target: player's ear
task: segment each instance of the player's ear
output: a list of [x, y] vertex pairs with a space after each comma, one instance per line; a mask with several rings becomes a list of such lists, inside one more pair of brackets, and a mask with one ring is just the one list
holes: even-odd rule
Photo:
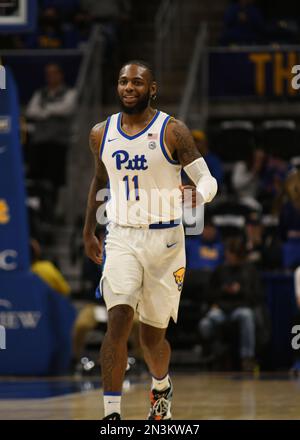
[[157, 83], [154, 81], [153, 81], [150, 87], [150, 96], [152, 100], [155, 100], [157, 96]]

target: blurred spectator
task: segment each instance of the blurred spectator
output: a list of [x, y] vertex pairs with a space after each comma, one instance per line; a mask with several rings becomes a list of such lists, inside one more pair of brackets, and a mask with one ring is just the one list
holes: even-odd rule
[[278, 1], [270, 0], [259, 0], [259, 5], [266, 20], [266, 38], [269, 44], [295, 44], [299, 43], [299, 4], [293, 0]]
[[205, 218], [205, 225], [202, 235], [190, 236], [186, 237], [186, 246], [187, 268], [190, 269], [209, 270], [213, 270], [223, 262], [224, 250], [220, 235], [217, 229], [210, 218]]
[[282, 260], [281, 255], [281, 244], [276, 227], [275, 232], [273, 227], [270, 229], [264, 226], [262, 222], [262, 218], [259, 212], [255, 211], [251, 211], [247, 217], [246, 222], [246, 239], [247, 261], [255, 265], [259, 269], [271, 269], [280, 268]]
[[259, 192], [261, 176], [264, 169], [266, 158], [265, 153], [261, 150], [257, 148], [249, 158], [248, 162], [240, 161], [234, 164], [232, 175], [232, 185], [237, 194], [240, 199], [253, 199], [255, 200]]
[[222, 332], [226, 323], [231, 322], [237, 323], [239, 334], [239, 353], [244, 371], [252, 371], [254, 367], [255, 345], [255, 322], [254, 307], [261, 302], [262, 293], [261, 286], [258, 274], [255, 268], [249, 264], [245, 262], [246, 253], [243, 238], [235, 237], [237, 238], [228, 239], [225, 245], [225, 264], [222, 265], [213, 272], [209, 288], [207, 300], [210, 307], [208, 312], [204, 318], [202, 318], [199, 324], [199, 330], [204, 341], [213, 343], [222, 336]]
[[271, 20], [266, 27], [267, 39], [270, 44], [278, 45], [281, 44], [299, 44], [299, 25], [294, 18], [287, 19], [282, 17], [279, 19]]
[[282, 193], [279, 198], [277, 209], [279, 209], [280, 219], [281, 220], [280, 224], [281, 236], [283, 240], [297, 238], [299, 238], [298, 225], [298, 214], [300, 210], [300, 199], [299, 195], [300, 187], [300, 170], [296, 169], [292, 169], [287, 176], [282, 188]]
[[66, 48], [76, 48], [87, 44], [90, 36], [91, 26], [91, 19], [89, 15], [79, 10], [77, 11], [72, 20], [72, 23], [69, 23], [64, 26], [64, 44]]
[[193, 130], [192, 133], [194, 140], [199, 151], [204, 158], [212, 175], [216, 178], [219, 188], [220, 188], [223, 182], [223, 169], [222, 164], [220, 160], [217, 155], [216, 155], [210, 151], [206, 134], [200, 130]]
[[248, 216], [246, 224], [246, 230], [247, 240], [246, 244], [247, 256], [247, 261], [251, 263], [255, 264], [256, 267], [263, 267], [264, 256], [263, 235], [263, 227], [260, 216], [257, 212], [253, 212]]
[[49, 7], [41, 12], [36, 32], [31, 34], [27, 37], [24, 38], [25, 46], [28, 48], [53, 49], [59, 49], [64, 47], [62, 24], [61, 17], [57, 9], [53, 7]]
[[64, 20], [70, 20], [77, 11], [79, 8], [79, 0], [41, 0], [41, 6], [45, 11], [45, 9], [54, 8], [58, 11]]
[[71, 290], [69, 285], [59, 270], [55, 266], [51, 261], [41, 259], [41, 249], [40, 245], [37, 240], [33, 239], [30, 241], [31, 261], [31, 271], [37, 275], [54, 290], [59, 293], [65, 296], [69, 296]]
[[19, 35], [15, 35], [5, 34], [1, 33], [0, 44], [0, 50], [5, 49], [9, 50], [12, 49], [20, 49], [24, 47], [24, 45], [20, 36]]
[[284, 189], [286, 196], [280, 212], [280, 223], [279, 228], [281, 237], [283, 241], [283, 259], [284, 267], [289, 268], [294, 268], [300, 265], [300, 170], [292, 170], [286, 179]]
[[[293, 326], [298, 326], [299, 329], [300, 325], [300, 266], [298, 266], [295, 271], [294, 275], [295, 297], [297, 307], [297, 311], [294, 317], [293, 322]], [[300, 372], [300, 351], [298, 350], [294, 350], [293, 353], [294, 360], [293, 365], [291, 371], [297, 376], [299, 376]]]
[[263, 170], [261, 174], [261, 182], [260, 186], [259, 197], [264, 203], [268, 203], [268, 201], [273, 201], [275, 197], [281, 193], [282, 187], [288, 171], [288, 165], [286, 161], [280, 158], [271, 155], [266, 157], [265, 164]]
[[58, 196], [59, 188], [65, 184], [66, 176], [66, 166], [67, 152], [70, 144], [71, 128], [71, 117], [75, 109], [76, 99], [76, 94], [74, 90], [67, 87], [64, 82], [64, 77], [62, 69], [56, 64], [49, 64], [45, 67], [46, 87], [35, 92], [28, 105], [26, 112], [26, 117], [34, 122], [34, 128], [28, 150], [29, 170], [29, 176], [33, 179], [40, 182], [43, 181], [49, 183], [51, 187], [51, 208], [47, 214], [52, 220], [55, 213], [55, 208]]
[[238, 0], [238, 1], [230, 5], [225, 12], [224, 21], [224, 31], [221, 40], [221, 44], [228, 45], [234, 44], [239, 45], [249, 45], [261, 43], [264, 35], [264, 24], [262, 15], [260, 9], [253, 4], [254, 0]]

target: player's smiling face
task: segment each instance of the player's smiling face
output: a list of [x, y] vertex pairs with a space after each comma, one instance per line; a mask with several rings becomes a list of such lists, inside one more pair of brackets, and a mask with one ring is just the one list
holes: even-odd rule
[[121, 69], [118, 81], [118, 93], [121, 107], [123, 112], [130, 114], [135, 114], [140, 113], [146, 109], [150, 101], [150, 97], [156, 93], [156, 85], [154, 81], [152, 81], [149, 71], [145, 68], [138, 65], [130, 64], [125, 66]]

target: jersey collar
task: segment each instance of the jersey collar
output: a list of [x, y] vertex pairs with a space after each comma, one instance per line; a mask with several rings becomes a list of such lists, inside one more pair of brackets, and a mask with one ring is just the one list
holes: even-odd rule
[[146, 127], [143, 130], [136, 134], [132, 136], [123, 131], [122, 127], [121, 126], [122, 115], [121, 111], [118, 115], [117, 126], [117, 128], [120, 134], [124, 137], [129, 140], [131, 140], [135, 139], [145, 133], [154, 123], [158, 117], [160, 113], [160, 111], [156, 111], [155, 115], [153, 117]]

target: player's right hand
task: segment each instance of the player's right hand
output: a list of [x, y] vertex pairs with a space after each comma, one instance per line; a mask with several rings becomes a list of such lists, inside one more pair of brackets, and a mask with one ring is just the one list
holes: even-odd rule
[[101, 265], [103, 260], [102, 245], [101, 241], [93, 234], [89, 235], [84, 237], [84, 246], [86, 255], [93, 261], [97, 264]]
[[192, 208], [196, 207], [201, 202], [201, 198], [199, 193], [197, 193], [195, 185], [180, 185], [179, 188], [182, 193], [182, 201], [187, 207]]

